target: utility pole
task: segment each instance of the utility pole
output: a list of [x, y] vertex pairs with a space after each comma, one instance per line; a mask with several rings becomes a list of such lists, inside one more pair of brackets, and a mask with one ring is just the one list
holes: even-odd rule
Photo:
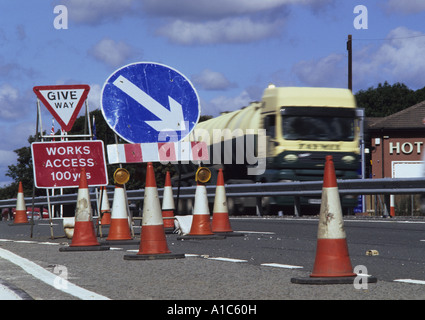
[[352, 92], [352, 35], [348, 35], [347, 47], [348, 55], [348, 90], [349, 88]]

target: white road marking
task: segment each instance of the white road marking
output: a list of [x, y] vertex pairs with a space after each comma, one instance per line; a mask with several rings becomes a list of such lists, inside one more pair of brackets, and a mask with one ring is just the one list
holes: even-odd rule
[[301, 266], [289, 265], [285, 264], [271, 263], [264, 263], [260, 265], [265, 266], [276, 267], [280, 268], [295, 269], [304, 268]]
[[38, 244], [47, 245], [59, 245], [59, 243], [45, 242], [38, 242]]
[[3, 300], [22, 300], [22, 298], [18, 295], [12, 290], [11, 290], [6, 286], [2, 284], [0, 284], [0, 299]]
[[38, 243], [36, 241], [22, 240], [16, 240], [13, 242], [20, 243], [25, 243], [34, 244]]
[[253, 231], [233, 231], [235, 232], [240, 233], [244, 233], [259, 234], [275, 234], [275, 232], [269, 232]]
[[425, 285], [425, 281], [423, 280], [406, 279], [396, 279], [393, 281], [398, 282], [408, 283], [415, 284], [420, 284]]
[[247, 260], [235, 259], [231, 258], [217, 257], [209, 257], [211, 258], [206, 258], [210, 260], [215, 260], [231, 262], [239, 262], [237, 263], [243, 262], [247, 262]]
[[110, 300], [106, 297], [80, 287], [66, 280], [61, 278], [61, 286], [57, 286], [56, 283], [59, 276], [52, 273], [46, 270], [45, 269], [29, 260], [19, 256], [7, 250], [0, 248], [0, 257], [9, 261], [13, 263], [21, 268], [26, 272], [49, 285], [55, 287], [56, 289], [84, 300]]

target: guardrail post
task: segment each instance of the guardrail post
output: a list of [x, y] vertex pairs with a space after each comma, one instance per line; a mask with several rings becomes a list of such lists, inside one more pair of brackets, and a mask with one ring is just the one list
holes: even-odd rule
[[385, 195], [384, 196], [384, 206], [383, 210], [384, 208], [383, 216], [387, 218], [389, 216], [389, 212], [388, 208], [390, 207], [390, 196], [391, 195], [387, 194]]
[[256, 214], [257, 216], [261, 216], [263, 215], [262, 198], [263, 197], [256, 197]]
[[301, 212], [300, 198], [299, 196], [295, 196], [294, 199], [294, 215], [297, 217], [299, 217]]

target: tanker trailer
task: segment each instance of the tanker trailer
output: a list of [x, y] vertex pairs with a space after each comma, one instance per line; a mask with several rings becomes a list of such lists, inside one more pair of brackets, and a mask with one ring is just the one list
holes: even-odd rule
[[[279, 87], [271, 85], [265, 89], [261, 102], [254, 102], [239, 110], [227, 113], [212, 119], [198, 123], [188, 139], [194, 141], [206, 141], [209, 147], [210, 161], [202, 164], [210, 167], [213, 177], [211, 183], [215, 183], [216, 172], [219, 167], [224, 169], [225, 183], [248, 183], [306, 181], [322, 180], [326, 155], [333, 155], [337, 179], [357, 179], [360, 165], [359, 120], [356, 114], [356, 105], [355, 98], [349, 89], [333, 88]], [[293, 210], [294, 197], [263, 197], [263, 206], [272, 213], [280, 209]], [[228, 199], [233, 213], [246, 213], [246, 208], [255, 206], [255, 199], [250, 202], [245, 199]], [[182, 174], [183, 179], [190, 185], [197, 168], [192, 165], [185, 165]], [[300, 197], [300, 205], [318, 207], [321, 198], [307, 197]], [[357, 204], [357, 197], [342, 197], [343, 206], [351, 208]]]

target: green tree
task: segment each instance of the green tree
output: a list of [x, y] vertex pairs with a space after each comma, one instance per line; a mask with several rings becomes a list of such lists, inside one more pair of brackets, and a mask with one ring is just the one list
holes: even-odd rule
[[400, 111], [417, 103], [425, 99], [425, 88], [416, 92], [410, 89], [404, 84], [400, 83], [396, 83], [392, 85], [388, 84], [388, 82], [384, 82], [384, 84], [379, 83], [376, 88], [371, 87], [366, 90], [361, 90], [355, 94], [358, 107], [365, 109], [365, 115], [368, 117], [384, 117]]
[[[11, 185], [6, 187], [2, 192], [2, 196], [8, 195], [14, 191], [13, 197], [16, 197], [19, 182], [22, 182], [25, 197], [32, 195], [33, 185], [34, 184], [32, 159], [31, 150], [30, 146], [26, 146], [13, 151], [17, 154], [17, 164], [8, 166], [8, 170], [5, 175], [13, 179], [15, 181]], [[28, 143], [30, 144], [36, 140], [34, 135], [28, 138]], [[36, 191], [36, 195], [46, 194], [44, 192]]]

